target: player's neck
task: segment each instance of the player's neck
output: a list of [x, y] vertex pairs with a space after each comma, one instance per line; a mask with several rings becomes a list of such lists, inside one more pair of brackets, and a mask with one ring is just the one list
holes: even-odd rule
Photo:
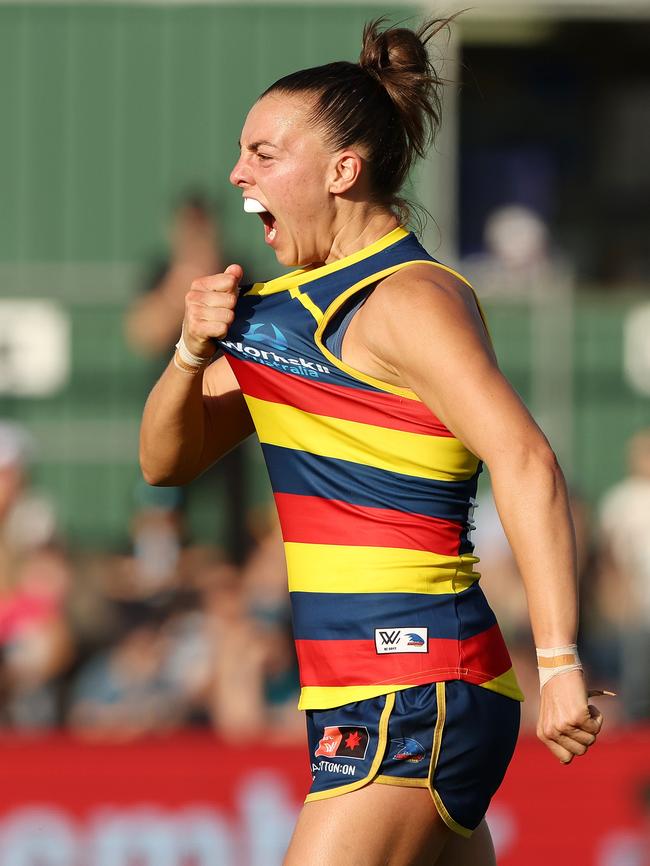
[[323, 263], [328, 264], [346, 257], [372, 244], [399, 226], [399, 221], [392, 212], [384, 210], [373, 210], [356, 214], [343, 221], [341, 225], [334, 230], [329, 254]]

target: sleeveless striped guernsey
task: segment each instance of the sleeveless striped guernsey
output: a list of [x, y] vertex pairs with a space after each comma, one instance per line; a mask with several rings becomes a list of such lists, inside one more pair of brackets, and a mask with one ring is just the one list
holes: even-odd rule
[[234, 322], [221, 344], [250, 410], [269, 472], [284, 541], [296, 647], [301, 679], [300, 709], [324, 709], [434, 681], [461, 679], [523, 701], [502, 635], [481, 588], [470, 536], [480, 461], [463, 446], [412, 391], [377, 380], [351, 368], [329, 351], [323, 339], [328, 324], [352, 297], [380, 279], [416, 262], [450, 271], [425, 252], [413, 234], [399, 227], [373, 244], [345, 258], [317, 268], [301, 270], [241, 289]]

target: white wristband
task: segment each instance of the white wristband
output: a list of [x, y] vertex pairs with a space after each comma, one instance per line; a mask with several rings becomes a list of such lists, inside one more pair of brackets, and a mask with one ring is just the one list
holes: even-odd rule
[[536, 648], [539, 677], [540, 679], [540, 692], [545, 684], [552, 678], [560, 674], [573, 670], [583, 670], [577, 650], [577, 643], [572, 645], [550, 648]]
[[182, 330], [180, 338], [175, 347], [177, 349], [180, 360], [186, 365], [194, 369], [198, 370], [210, 363], [211, 357], [203, 357], [195, 355], [189, 350], [184, 340], [184, 335]]

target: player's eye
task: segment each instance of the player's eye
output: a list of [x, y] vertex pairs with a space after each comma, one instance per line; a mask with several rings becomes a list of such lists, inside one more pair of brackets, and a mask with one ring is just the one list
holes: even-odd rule
[[269, 155], [263, 154], [264, 153], [257, 152], [257, 156], [260, 161], [267, 161], [273, 158]]

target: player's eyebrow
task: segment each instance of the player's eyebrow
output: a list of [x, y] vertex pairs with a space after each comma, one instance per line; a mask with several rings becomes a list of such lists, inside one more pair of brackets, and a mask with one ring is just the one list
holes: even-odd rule
[[[247, 145], [247, 149], [251, 151], [255, 151], [259, 149], [259, 147], [264, 146], [271, 147], [277, 149], [278, 146], [267, 140], [259, 140]], [[241, 149], [241, 142], [242, 141], [238, 140], [238, 148]]]

